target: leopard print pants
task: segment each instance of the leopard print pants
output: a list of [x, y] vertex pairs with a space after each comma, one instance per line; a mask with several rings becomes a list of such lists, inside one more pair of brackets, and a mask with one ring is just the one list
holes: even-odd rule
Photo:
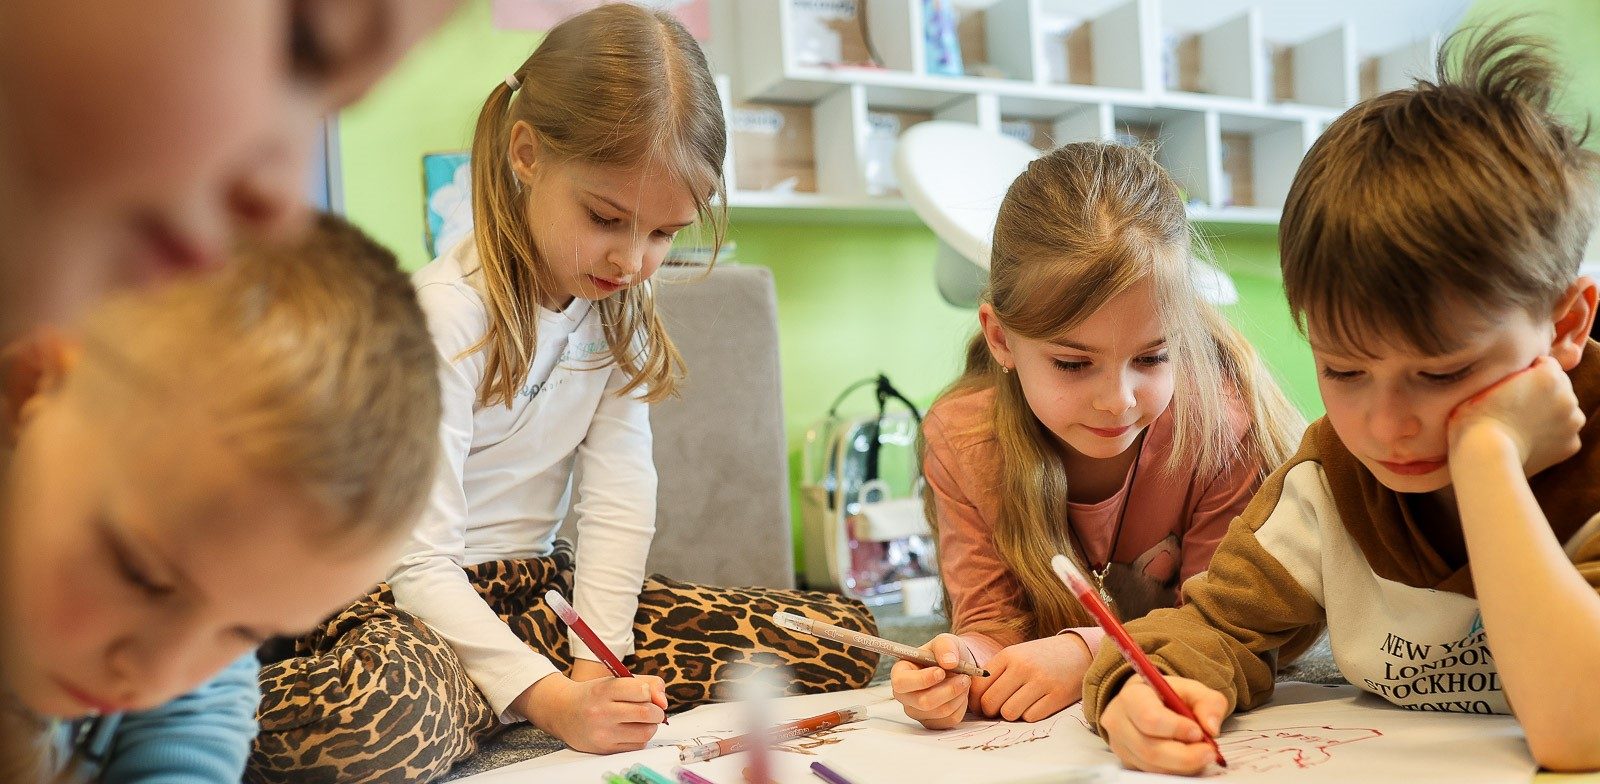
[[[294, 644], [287, 657], [264, 664], [261, 677], [260, 729], [246, 776], [246, 782], [425, 782], [445, 772], [502, 726], [449, 647], [427, 626], [395, 606], [387, 585], [382, 585]], [[636, 653], [624, 661], [632, 672], [662, 677], [671, 712], [730, 698], [734, 683], [778, 666], [789, 670], [791, 695], [863, 688], [876, 671], [876, 654], [780, 630], [770, 619], [779, 609], [870, 634], [877, 631], [872, 617], [861, 603], [833, 594], [762, 588], [720, 588], [688, 584], [652, 575], [644, 584], [635, 621]], [[549, 557], [490, 562], [466, 568], [473, 586], [512, 630], [566, 672], [573, 663], [565, 629], [542, 598], [549, 589], [571, 598], [575, 560], [571, 544], [562, 539]]]

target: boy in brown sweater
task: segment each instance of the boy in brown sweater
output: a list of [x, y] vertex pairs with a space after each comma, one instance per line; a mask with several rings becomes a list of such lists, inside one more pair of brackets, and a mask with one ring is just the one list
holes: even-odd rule
[[[1556, 69], [1535, 41], [1498, 27], [1464, 37], [1459, 58], [1440, 56], [1440, 80], [1364, 101], [1335, 121], [1300, 165], [1280, 225], [1287, 300], [1311, 342], [1327, 416], [1310, 427], [1298, 455], [1272, 475], [1217, 548], [1209, 569], [1183, 585], [1185, 604], [1128, 624], [1211, 734], [1229, 713], [1261, 705], [1271, 697], [1275, 664], [1302, 652], [1327, 626], [1336, 663], [1351, 683], [1409, 710], [1516, 714], [1538, 764], [1556, 770], [1600, 769], [1600, 594], [1600, 360], [1588, 338], [1596, 309], [1597, 284], [1577, 271], [1594, 220], [1599, 157], [1550, 111]], [[1196, 774], [1214, 759], [1198, 725], [1170, 711], [1109, 645], [1102, 647], [1083, 684], [1085, 713], [1129, 768]]]

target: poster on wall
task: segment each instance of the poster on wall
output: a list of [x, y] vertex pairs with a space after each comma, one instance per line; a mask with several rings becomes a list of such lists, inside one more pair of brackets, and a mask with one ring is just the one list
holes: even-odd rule
[[426, 227], [425, 243], [431, 256], [436, 257], [449, 250], [470, 234], [472, 225], [470, 154], [464, 151], [424, 154], [422, 161], [425, 197]]
[[[491, 0], [492, 25], [499, 30], [547, 30], [568, 17], [603, 4], [607, 0]], [[633, 0], [641, 5], [668, 10], [675, 15], [695, 38], [703, 42], [710, 40], [711, 33], [709, 0]]]

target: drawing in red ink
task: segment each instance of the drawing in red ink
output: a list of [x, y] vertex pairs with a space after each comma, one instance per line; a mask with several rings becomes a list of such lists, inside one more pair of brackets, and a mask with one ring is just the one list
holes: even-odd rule
[[1285, 728], [1224, 732], [1218, 741], [1230, 763], [1230, 770], [1262, 773], [1285, 769], [1305, 769], [1318, 766], [1334, 759], [1334, 748], [1383, 736], [1378, 729], [1319, 726], [1299, 726]]

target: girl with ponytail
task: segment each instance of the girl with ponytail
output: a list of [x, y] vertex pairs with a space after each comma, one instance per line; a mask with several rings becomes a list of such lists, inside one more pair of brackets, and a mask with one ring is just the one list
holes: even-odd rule
[[[655, 477], [648, 404], [674, 394], [682, 364], [657, 312], [651, 280], [678, 232], [698, 223], [720, 245], [725, 129], [718, 94], [699, 45], [671, 15], [618, 2], [559, 23], [510, 77], [492, 89], [479, 115], [472, 145], [473, 236], [418, 272], [414, 278], [439, 352], [444, 407], [442, 464], [428, 509], [391, 581], [397, 607], [418, 617], [445, 640], [501, 722], [531, 720], [579, 751], [609, 752], [643, 746], [669, 706], [659, 677], [611, 678], [597, 654], [573, 637], [569, 672], [513, 631], [471, 583], [463, 567], [492, 560], [549, 557], [573, 491], [583, 551], [568, 596], [602, 641], [620, 656], [633, 653], [635, 613], [655, 524]], [[540, 602], [544, 590], [518, 601]]]

